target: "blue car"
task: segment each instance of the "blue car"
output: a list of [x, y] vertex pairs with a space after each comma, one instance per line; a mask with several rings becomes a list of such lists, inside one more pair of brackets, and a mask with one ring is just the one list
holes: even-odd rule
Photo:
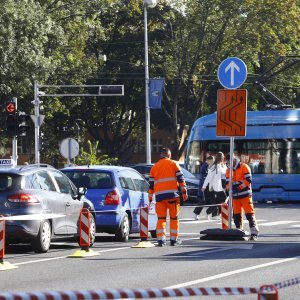
[[[128, 241], [130, 233], [138, 233], [140, 229], [140, 208], [148, 205], [148, 183], [138, 171], [128, 167], [99, 165], [85, 166], [68, 167], [60, 170], [69, 177], [77, 187], [87, 187], [87, 192], [85, 196], [94, 204], [96, 215], [96, 224], [97, 232], [103, 232], [115, 235], [115, 240], [123, 242]], [[150, 231], [153, 236], [155, 233]]]

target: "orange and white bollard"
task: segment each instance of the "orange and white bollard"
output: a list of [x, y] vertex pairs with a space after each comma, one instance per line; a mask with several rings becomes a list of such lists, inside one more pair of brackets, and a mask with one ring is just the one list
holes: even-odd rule
[[226, 229], [225, 230], [229, 228], [229, 207], [227, 202], [225, 202], [221, 204], [221, 211], [222, 225], [222, 229]]
[[148, 214], [149, 210], [148, 207], [141, 207], [140, 210], [140, 235], [141, 241], [147, 241], [148, 237]]
[[5, 254], [5, 220], [3, 216], [0, 216], [0, 263], [3, 263], [3, 261]]
[[79, 257], [94, 256], [100, 254], [90, 250], [90, 211], [86, 208], [82, 208], [80, 213], [79, 224], [80, 222], [79, 229], [79, 244], [81, 248], [81, 250], [75, 252], [74, 254], [69, 256], [70, 257]]
[[258, 300], [278, 300], [278, 292], [277, 288], [273, 285], [265, 285], [261, 286], [258, 292]]
[[147, 206], [140, 208], [140, 237], [141, 241], [136, 245], [131, 247], [134, 248], [142, 248], [153, 247], [154, 245], [150, 242], [148, 240], [148, 219], [149, 207]]
[[83, 248], [81, 249], [84, 250], [89, 251], [90, 241], [90, 214], [88, 209], [87, 208], [83, 208], [81, 211], [80, 216], [80, 241], [79, 245]]
[[4, 216], [0, 215], [0, 271], [1, 271], [18, 268], [18, 267], [13, 265], [8, 262], [4, 262], [5, 250], [5, 220]]

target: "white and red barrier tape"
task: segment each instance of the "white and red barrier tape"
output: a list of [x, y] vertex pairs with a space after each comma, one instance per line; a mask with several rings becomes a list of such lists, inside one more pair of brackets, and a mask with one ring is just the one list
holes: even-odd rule
[[[199, 296], [213, 296], [236, 295], [258, 294], [260, 289], [256, 288], [241, 288], [243, 287], [231, 288], [227, 287], [221, 288], [213, 287], [215, 288], [172, 288], [160, 289], [156, 288], [144, 289], [114, 289], [92, 290], [88, 291], [84, 290], [74, 291], [60, 291], [38, 292], [18, 292], [12, 293], [8, 292], [0, 293], [0, 300], [86, 300], [119, 299], [141, 299], [178, 297]], [[296, 278], [279, 283], [274, 284], [278, 289], [287, 287], [298, 284], [300, 283], [300, 277]]]
[[82, 300], [113, 299], [137, 299], [178, 297], [187, 296], [205, 296], [238, 295], [258, 294], [258, 289], [254, 288], [187, 288], [163, 289], [151, 288], [153, 289], [118, 289], [83, 291], [50, 292], [32, 292], [0, 293], [0, 300], [73, 300], [78, 299]]
[[300, 277], [296, 278], [295, 278], [288, 280], [278, 283], [275, 283], [274, 286], [279, 289], [287, 287], [298, 284], [300, 284]]

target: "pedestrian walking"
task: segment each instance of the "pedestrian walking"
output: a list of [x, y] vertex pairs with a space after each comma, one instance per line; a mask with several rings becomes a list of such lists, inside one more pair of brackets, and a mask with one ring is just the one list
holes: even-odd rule
[[[200, 169], [199, 188], [198, 198], [198, 202], [200, 206], [195, 207], [193, 211], [194, 215], [194, 219], [197, 220], [199, 219], [199, 216], [204, 206], [201, 205], [209, 205], [211, 204], [211, 200], [214, 196], [214, 192], [209, 190], [209, 183], [207, 186], [204, 192], [202, 192], [201, 187], [202, 187], [206, 177], [207, 177], [208, 172], [208, 168], [212, 165], [214, 161], [214, 157], [212, 156], [208, 156], [205, 162], [201, 165]], [[209, 206], [206, 210], [206, 215], [207, 213], [208, 218], [211, 213], [211, 209]]]
[[[233, 217], [235, 225], [237, 229], [243, 229], [242, 213], [245, 212], [246, 219], [248, 220], [251, 233], [250, 240], [257, 240], [259, 231], [255, 216], [255, 211], [252, 198], [252, 188], [251, 184], [252, 180], [252, 176], [250, 167], [246, 164], [241, 162], [237, 157], [233, 155], [232, 187], [232, 195]], [[230, 168], [229, 161], [230, 163], [230, 154], [226, 154], [226, 159], [228, 168], [226, 171], [226, 176], [227, 188], [229, 188]]]
[[186, 184], [180, 167], [178, 163], [171, 159], [171, 150], [168, 148], [163, 148], [160, 154], [160, 160], [151, 168], [150, 173], [149, 182], [150, 186], [148, 191], [149, 203], [151, 202], [155, 193], [156, 206], [155, 206], [158, 219], [156, 229], [156, 233], [159, 247], [166, 245], [166, 220], [168, 212], [170, 217], [170, 242], [171, 246], [175, 246], [181, 243], [178, 238], [179, 234], [179, 221], [178, 219], [180, 207], [180, 198], [179, 194], [181, 191], [183, 201], [186, 201], [188, 197], [187, 193]]
[[[225, 188], [226, 186], [226, 179], [225, 175], [226, 171], [226, 166], [224, 162], [224, 155], [222, 152], [218, 152], [215, 157], [215, 161], [208, 169], [208, 173], [206, 177], [201, 190], [204, 192], [209, 184], [210, 191], [213, 191], [214, 195], [211, 200], [211, 204], [216, 206], [211, 207], [212, 218], [219, 218], [220, 210], [219, 204], [225, 202], [226, 198]], [[221, 183], [223, 178], [223, 184]]]

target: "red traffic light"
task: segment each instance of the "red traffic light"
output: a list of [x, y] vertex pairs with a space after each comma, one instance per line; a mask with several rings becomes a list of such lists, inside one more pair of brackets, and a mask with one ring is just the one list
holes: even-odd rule
[[5, 108], [6, 108], [6, 112], [10, 114], [12, 114], [16, 112], [16, 106], [14, 102], [7, 102]]

